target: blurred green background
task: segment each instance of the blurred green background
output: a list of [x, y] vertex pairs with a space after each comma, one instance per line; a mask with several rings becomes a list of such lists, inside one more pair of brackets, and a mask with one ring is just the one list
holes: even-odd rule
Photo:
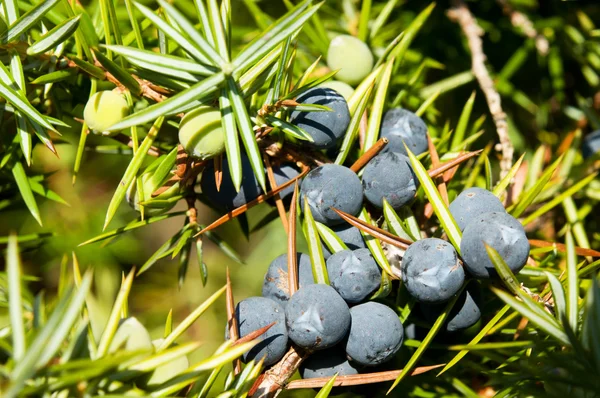
[[[130, 158], [119, 154], [87, 152], [76, 182], [72, 184], [74, 160], [81, 126], [66, 115], [63, 120], [72, 125], [57, 145], [59, 158], [40, 146], [35, 148], [32, 169], [37, 173], [49, 173], [49, 187], [60, 195], [69, 205], [39, 199], [44, 226], [40, 227], [20, 202], [13, 202], [0, 196], [0, 237], [15, 231], [20, 235], [50, 231], [56, 235], [40, 245], [31, 242], [21, 244], [25, 272], [40, 279], [30, 285], [32, 291], [47, 290], [52, 296], [58, 282], [61, 260], [72, 264], [71, 255], [75, 251], [82, 268], [95, 268], [94, 290], [98, 307], [96, 325], [103, 325], [118, 290], [122, 273], [141, 266], [155, 250], [182, 227], [184, 216], [174, 218], [122, 235], [117, 240], [78, 247], [80, 243], [101, 233], [107, 206]], [[595, 1], [544, 1], [522, 0], [511, 2], [529, 15], [541, 32], [550, 39], [551, 55], [541, 56], [514, 30], [497, 1], [468, 2], [485, 31], [484, 46], [490, 68], [495, 74], [502, 70], [516, 53], [526, 46], [525, 59], [511, 76], [508, 87], [502, 94], [503, 106], [509, 116], [510, 130], [517, 153], [530, 152], [541, 143], [555, 145], [578, 124], [578, 115], [584, 116], [583, 134], [600, 127], [597, 121], [600, 104], [592, 100], [600, 94], [600, 67], [594, 64], [590, 75], [583, 68], [587, 52], [576, 46], [566, 26], [581, 26], [581, 11], [592, 21], [600, 22], [600, 6]], [[279, 220], [275, 219], [265, 227], [245, 237], [236, 220], [216, 230], [243, 258], [244, 264], [232, 261], [205, 238], [204, 260], [208, 267], [208, 284], [203, 286], [194, 254], [185, 281], [178, 289], [177, 260], [164, 259], [134, 281], [129, 303], [130, 314], [138, 318], [149, 330], [153, 338], [162, 337], [165, 320], [169, 311], [173, 309], [173, 319], [176, 324], [225, 283], [225, 272], [229, 267], [236, 301], [260, 293], [264, 274], [271, 260], [286, 251], [286, 236]], [[392, 80], [400, 88], [410, 76], [419, 60], [430, 57], [444, 67], [427, 69], [409, 97], [407, 107], [415, 109], [424, 101], [418, 94], [435, 82], [470, 70], [471, 60], [459, 27], [446, 17], [448, 2], [441, 1], [411, 47], [415, 62], [408, 58], [406, 67]], [[454, 126], [462, 107], [473, 90], [478, 92], [473, 115], [488, 114], [487, 106], [475, 81], [471, 80], [435, 100], [435, 111], [427, 114], [427, 124], [440, 127], [448, 119]], [[190, 359], [192, 363], [205, 357], [223, 342], [226, 319], [223, 297], [189, 329], [186, 338], [203, 342], [203, 346]], [[405, 28], [427, 3], [401, 1], [393, 15], [388, 41]], [[233, 1], [234, 23], [239, 26], [239, 36], [252, 35], [255, 24], [242, 1]], [[323, 7], [324, 20], [332, 32], [344, 32], [343, 24], [335, 13], [342, 3], [331, 1]], [[137, 214], [125, 204], [107, 229], [117, 228], [136, 218]], [[264, 203], [248, 212], [250, 230], [273, 209]], [[472, 148], [479, 149], [497, 138], [489, 116], [484, 126], [486, 132]], [[281, 15], [285, 8], [277, 1], [257, 2], [263, 10], [273, 16]], [[199, 222], [207, 224], [220, 215], [205, 206], [199, 206]], [[90, 137], [89, 145], [107, 145], [112, 141], [101, 137]], [[167, 141], [176, 140], [176, 131], [166, 128], [160, 137]], [[73, 102], [82, 102], [88, 93], [84, 90], [73, 97]], [[299, 231], [298, 251], [305, 251], [306, 246]], [[185, 205], [181, 204], [174, 210], [185, 210]], [[127, 15], [119, 15], [125, 25]], [[561, 69], [554, 64], [557, 55]]]

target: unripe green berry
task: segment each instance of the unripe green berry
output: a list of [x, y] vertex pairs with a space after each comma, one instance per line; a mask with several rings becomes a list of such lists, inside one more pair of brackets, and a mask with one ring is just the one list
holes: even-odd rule
[[120, 349], [131, 351], [149, 349], [153, 349], [152, 341], [148, 332], [144, 326], [134, 317], [130, 317], [125, 319], [121, 320], [118, 328], [109, 347], [108, 352], [111, 353], [115, 352]]
[[[171, 361], [154, 369], [147, 379], [141, 381], [145, 387], [154, 387], [164, 383], [188, 369], [190, 364], [187, 356], [184, 355], [173, 359]], [[161, 339], [153, 340], [152, 343], [156, 350], [165, 339]]]
[[[178, 182], [172, 185], [171, 187], [154, 198], [151, 195], [161, 186], [157, 186], [152, 182], [153, 171], [144, 173], [141, 177], [143, 186], [143, 198], [140, 200], [137, 189], [137, 182], [133, 182], [126, 193], [126, 198], [131, 207], [140, 212], [139, 202], [143, 202], [152, 200], [159, 201], [159, 200], [163, 201], [172, 198], [180, 193], [180, 186]], [[144, 206], [144, 214], [151, 216], [158, 215], [166, 212], [170, 210], [175, 206], [176, 202], [171, 202], [159, 207]]]
[[338, 80], [329, 80], [325, 82], [320, 84], [319, 83], [319, 87], [329, 88], [336, 91], [347, 101], [351, 98], [353, 93], [354, 95], [354, 90], [350, 84], [342, 82]]
[[339, 72], [334, 76], [339, 80], [352, 85], [356, 84], [363, 80], [371, 71], [373, 67], [373, 56], [368, 46], [356, 37], [348, 35], [339, 35], [330, 42], [327, 55], [327, 64], [330, 69], [335, 70], [339, 69]]
[[191, 156], [203, 160], [211, 158], [221, 153], [225, 150], [225, 134], [222, 128], [221, 121], [221, 113], [213, 108], [205, 106], [202, 106], [188, 113], [182, 118], [179, 128], [179, 140], [187, 153]]
[[117, 134], [117, 131], [109, 132], [107, 129], [120, 121], [128, 115], [129, 109], [127, 102], [123, 96], [113, 91], [101, 91], [92, 95], [86, 104], [84, 111], [84, 119], [89, 129], [96, 134], [108, 135], [108, 136]]

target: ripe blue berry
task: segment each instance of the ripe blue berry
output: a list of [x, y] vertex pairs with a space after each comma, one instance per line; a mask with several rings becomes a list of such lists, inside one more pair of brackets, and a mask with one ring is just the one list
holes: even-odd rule
[[[343, 223], [341, 224], [332, 226], [330, 228], [342, 241], [350, 250], [362, 249], [367, 247], [365, 242], [359, 229], [347, 223]], [[329, 258], [332, 254], [326, 245], [322, 244], [323, 253], [325, 258]]]
[[600, 130], [597, 130], [585, 136], [582, 142], [582, 153], [584, 158], [588, 158], [599, 152], [600, 152]]
[[450, 203], [449, 210], [456, 221], [461, 231], [464, 231], [468, 223], [477, 217], [487, 212], [506, 212], [502, 203], [491, 191], [476, 187], [472, 187], [462, 192]]
[[412, 243], [406, 251], [401, 263], [402, 279], [409, 293], [420, 302], [437, 303], [447, 301], [459, 291], [465, 279], [465, 274], [463, 268], [459, 263], [457, 254], [452, 245], [445, 241], [437, 238], [427, 238]]
[[351, 304], [362, 302], [366, 298], [379, 287], [381, 279], [381, 271], [375, 260], [368, 249], [359, 249], [354, 251], [348, 250], [344, 250], [333, 254], [327, 260], [327, 268], [331, 286], [335, 288], [342, 298]]
[[350, 327], [350, 312], [347, 304], [331, 286], [323, 284], [313, 284], [301, 288], [290, 298], [285, 310], [289, 338], [300, 347], [312, 350], [322, 350], [333, 346], [340, 342], [347, 334]]
[[379, 208], [383, 208], [383, 199], [385, 198], [394, 209], [398, 209], [412, 201], [418, 188], [419, 183], [412, 169], [409, 158], [401, 153], [387, 152], [375, 156], [366, 166], [363, 173], [362, 180], [365, 198], [371, 203]]
[[510, 215], [504, 212], [489, 212], [477, 217], [467, 225], [463, 233], [461, 244], [461, 253], [467, 271], [476, 278], [489, 278], [497, 274], [484, 246], [484, 242], [496, 250], [514, 273], [518, 273], [526, 264], [529, 254], [530, 246], [524, 229], [520, 222]]
[[[264, 363], [266, 367], [273, 364], [281, 359], [287, 350], [288, 340], [287, 330], [285, 324], [285, 316], [284, 309], [276, 302], [267, 298], [261, 297], [250, 297], [238, 303], [235, 314], [237, 320], [240, 338], [245, 336], [274, 322], [276, 323], [258, 338], [261, 341], [249, 351], [244, 354], [242, 358], [245, 363], [253, 359], [260, 360], [264, 355], [265, 359]], [[226, 338], [229, 338], [229, 330], [227, 327], [226, 332]]]
[[[481, 317], [481, 293], [479, 288], [475, 283], [471, 282], [458, 298], [449, 314], [444, 327], [447, 332], [456, 332], [467, 329], [475, 324]], [[445, 304], [432, 305], [426, 304], [421, 304], [421, 310], [427, 320], [433, 323], [444, 309]]]
[[358, 371], [347, 359], [344, 351], [338, 347], [334, 347], [329, 349], [313, 353], [300, 365], [299, 372], [303, 379], [323, 377], [333, 377], [336, 373], [340, 376], [342, 376], [358, 374]]
[[341, 223], [345, 221], [336, 213], [331, 209], [332, 207], [353, 215], [357, 214], [361, 211], [363, 194], [360, 180], [356, 174], [348, 168], [340, 165], [330, 164], [326, 164], [310, 171], [303, 180], [300, 192], [300, 199], [303, 207], [304, 202], [304, 198], [307, 198], [312, 214], [315, 220], [329, 226]]
[[390, 360], [396, 352], [400, 349], [403, 339], [404, 332], [403, 327], [396, 313], [388, 307], [382, 304], [374, 302], [369, 302], [352, 307], [350, 311], [352, 319], [350, 331], [346, 345], [346, 351], [348, 358], [352, 361], [365, 366], [375, 366]]
[[428, 150], [427, 131], [427, 126], [421, 118], [410, 111], [400, 108], [393, 108], [386, 112], [382, 122], [381, 131], [381, 137], [386, 137], [389, 141], [383, 152], [398, 152], [407, 155], [404, 144], [416, 155], [424, 152]]
[[[274, 165], [272, 168], [275, 181], [278, 187], [279, 186], [298, 176], [300, 173], [295, 167], [290, 164], [283, 164], [279, 165]], [[285, 200], [292, 197], [294, 189], [294, 185], [292, 184], [279, 193], [280, 199]]]
[[243, 176], [240, 191], [236, 192], [233, 182], [231, 179], [229, 165], [225, 156], [223, 157], [222, 168], [222, 181], [219, 192], [217, 189], [215, 179], [214, 167], [212, 162], [209, 163], [202, 173], [200, 181], [200, 185], [203, 195], [214, 205], [229, 211], [241, 206], [253, 200], [261, 194], [262, 190], [255, 176], [249, 160], [245, 154], [241, 155], [242, 174]]
[[298, 103], [307, 104], [314, 104], [327, 106], [332, 111], [313, 111], [309, 112], [301, 111], [293, 111], [290, 116], [290, 122], [299, 127], [312, 137], [313, 142], [303, 141], [307, 146], [311, 146], [318, 149], [326, 149], [335, 147], [337, 143], [344, 135], [350, 122], [350, 115], [347, 103], [344, 97], [334, 90], [327, 88], [319, 87], [315, 87], [301, 94], [296, 100]]
[[[262, 296], [278, 302], [284, 309], [289, 299], [289, 294], [287, 254], [282, 254], [273, 260], [270, 265], [264, 278], [262, 290]], [[312, 284], [314, 284], [311, 261], [309, 256], [303, 253], [297, 253], [298, 275], [298, 284], [299, 288]]]

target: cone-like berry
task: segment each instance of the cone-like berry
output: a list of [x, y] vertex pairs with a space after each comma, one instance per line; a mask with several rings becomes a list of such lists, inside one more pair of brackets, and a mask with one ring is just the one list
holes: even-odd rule
[[332, 207], [355, 216], [361, 211], [363, 195], [361, 182], [356, 173], [344, 166], [332, 164], [326, 164], [310, 171], [303, 180], [300, 192], [300, 197], [302, 208], [304, 208], [304, 198], [307, 198], [312, 214], [315, 220], [329, 226], [339, 224], [345, 221], [332, 209]]
[[117, 93], [113, 91], [101, 91], [92, 95], [89, 99], [84, 109], [84, 119], [87, 126], [93, 133], [105, 135], [116, 135], [118, 131], [109, 132], [107, 129], [120, 121], [128, 115], [129, 111], [129, 107], [123, 95]]
[[427, 127], [424, 121], [417, 115], [407, 110], [400, 108], [393, 108], [386, 112], [383, 119], [381, 127], [381, 137], [385, 137], [390, 141], [383, 150], [385, 152], [398, 152], [407, 155], [404, 144], [416, 155], [427, 151], [428, 147], [427, 132]]
[[[481, 294], [480, 289], [477, 284], [471, 282], [458, 298], [449, 314], [444, 326], [446, 332], [456, 332], [467, 329], [476, 324], [481, 317]], [[444, 309], [445, 304], [431, 305], [425, 304], [421, 304], [421, 310], [428, 321], [434, 322]]]
[[347, 302], [351, 304], [359, 303], [366, 299], [369, 295], [379, 288], [381, 281], [381, 271], [375, 260], [368, 249], [359, 249], [354, 251], [348, 250], [344, 250], [336, 253], [327, 259], [327, 268], [331, 286], [335, 288], [343, 299]]
[[188, 155], [202, 160], [206, 160], [224, 152], [225, 148], [225, 134], [222, 128], [221, 117], [221, 111], [208, 106], [202, 106], [192, 111], [187, 113], [182, 119], [179, 126], [179, 140]]
[[[342, 223], [342, 224], [331, 226], [330, 228], [341, 240], [350, 250], [362, 249], [367, 247], [365, 242], [359, 229], [348, 223]], [[322, 248], [325, 259], [329, 258], [332, 254], [326, 245], [322, 241]]]
[[485, 213], [471, 221], [464, 230], [460, 247], [466, 270], [476, 278], [489, 278], [497, 274], [485, 248], [484, 242], [495, 249], [514, 273], [518, 273], [525, 265], [529, 256], [530, 246], [524, 229], [520, 222], [510, 215], [504, 212], [491, 212]]
[[[262, 296], [273, 300], [277, 302], [285, 308], [289, 299], [289, 290], [288, 263], [287, 254], [282, 254], [273, 260], [270, 265], [264, 278], [262, 290]], [[303, 253], [297, 253], [298, 277], [298, 284], [299, 288], [315, 283], [312, 271], [312, 267], [310, 257]]]
[[402, 154], [393, 152], [387, 152], [375, 156], [366, 166], [363, 173], [362, 180], [365, 198], [372, 204], [382, 209], [384, 198], [394, 209], [398, 209], [412, 201], [419, 186], [419, 182], [413, 171], [408, 157]]
[[307, 141], [303, 141], [304, 144], [318, 149], [326, 149], [335, 147], [337, 143], [345, 134], [350, 122], [350, 115], [347, 103], [343, 96], [334, 90], [327, 88], [319, 87], [315, 87], [301, 94], [296, 100], [300, 104], [314, 104], [327, 106], [332, 111], [293, 111], [290, 116], [290, 122], [303, 130], [312, 137], [313, 142]]
[[462, 192], [450, 203], [449, 210], [456, 221], [461, 231], [464, 231], [469, 222], [480, 216], [484, 213], [491, 212], [506, 212], [502, 203], [491, 191], [476, 187], [472, 187]]
[[300, 365], [299, 372], [302, 378], [305, 379], [321, 377], [333, 377], [336, 373], [340, 376], [342, 376], [358, 374], [358, 370], [347, 359], [344, 351], [339, 347], [334, 347], [329, 349], [313, 353]]
[[403, 340], [404, 333], [402, 324], [399, 319], [397, 314], [390, 308], [385, 305], [374, 302], [369, 302], [353, 307], [350, 311], [352, 319], [350, 331], [346, 345], [346, 352], [349, 359], [361, 365], [368, 366], [375, 366], [390, 360], [400, 348]]
[[222, 166], [222, 180], [220, 190], [217, 190], [215, 179], [215, 174], [213, 162], [209, 162], [202, 174], [200, 181], [200, 185], [202, 193], [215, 206], [229, 211], [241, 206], [253, 200], [262, 194], [262, 190], [255, 176], [249, 160], [245, 154], [241, 154], [242, 176], [242, 182], [239, 192], [236, 192], [230, 173], [229, 165], [226, 157], [223, 157]]
[[409, 293], [420, 302], [431, 303], [438, 303], [446, 301], [453, 297], [460, 289], [465, 279], [465, 274], [463, 268], [459, 263], [457, 254], [452, 244], [437, 238], [427, 238], [412, 243], [406, 251], [401, 264], [402, 280]]
[[121, 320], [109, 347], [107, 352], [112, 353], [122, 349], [129, 351], [150, 350], [153, 348], [152, 341], [146, 328], [134, 317], [130, 317]]
[[[281, 359], [287, 350], [288, 342], [288, 336], [285, 321], [285, 316], [284, 309], [276, 302], [267, 298], [261, 297], [250, 297], [238, 303], [235, 314], [238, 325], [240, 339], [249, 334], [272, 323], [276, 323], [258, 338], [260, 342], [242, 356], [243, 361], [259, 360], [264, 357], [264, 362], [265, 366], [272, 365]], [[226, 332], [226, 338], [229, 338], [229, 330], [227, 327]]]
[[338, 344], [347, 334], [350, 327], [350, 312], [346, 303], [338, 293], [331, 286], [323, 284], [314, 284], [300, 288], [289, 300], [285, 310], [289, 338], [300, 347], [311, 350], [322, 350]]
[[339, 35], [332, 39], [329, 46], [327, 54], [327, 65], [332, 70], [339, 70], [335, 77], [339, 80], [353, 85], [358, 83], [364, 79], [372, 70], [374, 61], [373, 56], [368, 46], [362, 40], [350, 35]]

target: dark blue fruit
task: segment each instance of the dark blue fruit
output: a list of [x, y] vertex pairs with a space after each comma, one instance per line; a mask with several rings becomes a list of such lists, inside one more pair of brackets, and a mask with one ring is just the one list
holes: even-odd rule
[[382, 304], [374, 302], [368, 302], [354, 307], [350, 310], [352, 321], [350, 331], [346, 345], [346, 351], [348, 358], [352, 361], [365, 366], [375, 366], [385, 362], [391, 359], [401, 346], [404, 334], [403, 327], [396, 313], [390, 308]]
[[[264, 364], [268, 366], [278, 362], [283, 356], [287, 350], [288, 336], [285, 321], [285, 316], [284, 309], [275, 301], [262, 297], [250, 297], [238, 303], [235, 314], [238, 324], [239, 334], [240, 338], [245, 336], [253, 332], [274, 322], [276, 323], [258, 338], [261, 341], [249, 351], [243, 355], [242, 359], [245, 363], [253, 359], [260, 360], [264, 355], [265, 359]], [[227, 327], [226, 334], [226, 338], [229, 338], [229, 331]]]
[[530, 246], [524, 229], [520, 222], [510, 215], [504, 212], [489, 212], [477, 217], [467, 225], [463, 233], [461, 244], [461, 253], [467, 271], [476, 278], [489, 278], [497, 274], [484, 246], [484, 242], [496, 250], [514, 273], [518, 273], [526, 264], [530, 250]]
[[[277, 302], [285, 308], [289, 299], [287, 254], [282, 254], [272, 261], [268, 269], [263, 282], [262, 292], [262, 296], [273, 300]], [[300, 288], [314, 283], [311, 261], [309, 256], [303, 253], [297, 253], [298, 275], [298, 283]]]
[[377, 289], [379, 288], [381, 279], [381, 271], [375, 260], [368, 249], [358, 249], [353, 251], [349, 250], [344, 250], [333, 254], [327, 260], [327, 268], [331, 285], [340, 295], [347, 302], [352, 304], [361, 302]]
[[[330, 228], [342, 241], [350, 250], [354, 250], [363, 248], [367, 247], [365, 242], [359, 229], [347, 223], [343, 223], [341, 224], [332, 226]], [[324, 257], [327, 259], [332, 254], [324, 243], [322, 245]]]
[[344, 351], [338, 347], [334, 347], [326, 350], [316, 352], [312, 354], [300, 365], [299, 372], [303, 379], [322, 377], [331, 377], [337, 373], [340, 376], [342, 376], [358, 374], [358, 371], [347, 359]]
[[383, 150], [386, 152], [398, 152], [406, 155], [407, 153], [404, 144], [416, 155], [420, 154], [428, 150], [427, 127], [425, 123], [420, 117], [409, 111], [401, 108], [394, 108], [386, 112], [383, 119], [381, 127], [381, 137], [385, 137], [390, 141]]
[[401, 264], [402, 280], [409, 293], [420, 302], [437, 303], [447, 301], [459, 291], [465, 279], [465, 274], [463, 268], [459, 263], [457, 254], [452, 244], [437, 238], [427, 238], [412, 243], [406, 251]]
[[597, 130], [585, 136], [582, 142], [582, 153], [584, 158], [588, 158], [599, 152], [600, 152], [600, 130]]
[[[279, 165], [276, 165], [272, 167], [273, 172], [275, 181], [278, 186], [282, 185], [292, 179], [298, 176], [300, 173], [295, 167], [290, 164], [283, 164]], [[294, 189], [294, 183], [279, 193], [280, 199], [285, 200], [292, 197]]]
[[296, 98], [297, 102], [303, 104], [314, 104], [327, 106], [332, 111], [313, 111], [309, 112], [293, 111], [290, 116], [290, 122], [299, 127], [312, 137], [313, 142], [303, 141], [308, 145], [320, 149], [326, 149], [334, 147], [337, 143], [344, 135], [350, 122], [350, 114], [347, 103], [343, 96], [331, 88], [316, 87], [306, 91]]
[[361, 211], [363, 194], [360, 180], [356, 174], [348, 168], [340, 165], [330, 164], [326, 164], [310, 171], [303, 180], [300, 191], [301, 195], [300, 197], [302, 208], [304, 207], [304, 198], [307, 198], [312, 214], [315, 220], [329, 226], [339, 224], [345, 221], [340, 216], [331, 209], [332, 207], [353, 215], [357, 215]]
[[313, 284], [301, 288], [289, 299], [285, 312], [289, 338], [300, 347], [312, 350], [322, 350], [333, 346], [338, 343], [347, 335], [351, 320], [348, 306], [335, 289], [328, 285], [322, 284]]
[[253, 200], [263, 193], [261, 188], [255, 176], [249, 160], [245, 154], [241, 154], [242, 176], [242, 184], [239, 192], [236, 192], [235, 188], [230, 176], [230, 171], [228, 163], [224, 156], [222, 166], [222, 181], [219, 192], [217, 191], [213, 163], [210, 162], [202, 173], [200, 184], [202, 192], [213, 205], [229, 211], [241, 206]]
[[[465, 290], [461, 293], [449, 314], [444, 327], [447, 332], [455, 332], [467, 329], [476, 324], [481, 317], [481, 293], [479, 287], [472, 281]], [[434, 322], [444, 309], [445, 304], [435, 305], [421, 304], [421, 310], [428, 321]]]
[[464, 231], [468, 223], [472, 220], [486, 212], [506, 212], [502, 203], [491, 191], [476, 187], [472, 187], [462, 192], [450, 203], [449, 210], [456, 221], [461, 231]]
[[366, 166], [363, 173], [362, 180], [365, 198], [371, 203], [379, 208], [383, 208], [384, 197], [395, 210], [412, 201], [418, 188], [419, 183], [412, 169], [409, 158], [403, 154], [392, 152], [387, 152], [375, 156]]

